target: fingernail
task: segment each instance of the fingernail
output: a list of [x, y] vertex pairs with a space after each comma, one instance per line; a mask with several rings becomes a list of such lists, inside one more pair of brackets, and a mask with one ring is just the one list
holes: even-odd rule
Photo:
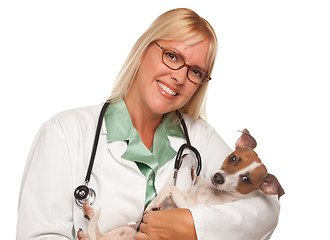
[[84, 215], [85, 219], [90, 220], [90, 217], [88, 215]]

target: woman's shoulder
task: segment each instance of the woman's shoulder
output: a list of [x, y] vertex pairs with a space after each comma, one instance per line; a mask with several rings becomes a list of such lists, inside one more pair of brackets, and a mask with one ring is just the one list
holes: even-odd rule
[[96, 125], [100, 111], [103, 105], [104, 104], [97, 104], [99, 105], [90, 106], [75, 108], [67, 110], [62, 111], [56, 114], [44, 123], [44, 127], [49, 128], [61, 128], [62, 131], [67, 132], [71, 132], [77, 130], [82, 130], [86, 131], [87, 129], [96, 128]]
[[199, 152], [202, 158], [203, 164], [202, 170], [204, 177], [209, 177], [211, 173], [212, 173], [221, 166], [222, 162], [226, 157], [232, 150], [218, 133], [208, 122], [203, 119], [199, 119], [195, 120], [185, 114], [184, 117], [187, 127], [192, 146], [194, 146]]
[[219, 137], [218, 136], [218, 134], [214, 128], [205, 120], [201, 118], [196, 120], [189, 116], [183, 113], [183, 117], [185, 121], [187, 127], [189, 138], [190, 136], [191, 141], [197, 144], [202, 143], [202, 144], [208, 141], [215, 136]]
[[67, 110], [62, 111], [54, 115], [50, 120], [61, 121], [59, 122], [78, 121], [93, 121], [97, 120], [100, 111], [102, 107], [102, 104], [97, 104], [99, 105], [90, 106], [75, 108]]
[[223, 148], [224, 149], [230, 149], [227, 144], [220, 135], [214, 128], [214, 127], [205, 120], [203, 119], [199, 119], [195, 120], [187, 115], [185, 113], [183, 116], [186, 124], [187, 126], [189, 136], [192, 142], [193, 142], [198, 145], [202, 145], [204, 146], [209, 144], [212, 145], [213, 143], [219, 147]]
[[188, 131], [197, 132], [203, 131], [201, 132], [208, 133], [215, 132], [214, 128], [205, 120], [201, 118], [200, 118], [196, 120], [189, 116], [190, 115], [184, 114], [183, 113], [183, 117], [187, 126], [188, 130]]

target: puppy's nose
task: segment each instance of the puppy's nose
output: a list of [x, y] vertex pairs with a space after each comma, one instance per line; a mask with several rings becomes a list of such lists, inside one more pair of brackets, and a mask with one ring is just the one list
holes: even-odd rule
[[225, 180], [222, 174], [218, 172], [215, 174], [214, 174], [213, 178], [213, 182], [217, 184], [222, 184], [226, 181]]

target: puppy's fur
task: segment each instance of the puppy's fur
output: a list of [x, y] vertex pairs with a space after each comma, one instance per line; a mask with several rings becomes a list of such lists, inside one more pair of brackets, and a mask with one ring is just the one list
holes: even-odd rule
[[[226, 158], [220, 170], [214, 173], [211, 179], [200, 180], [198, 183], [186, 192], [184, 192], [173, 185], [169, 185], [162, 190], [158, 195], [148, 206], [145, 211], [146, 212], [156, 209], [160, 209], [165, 200], [171, 199], [176, 207], [182, 208], [186, 208], [194, 206], [198, 204], [210, 205], [217, 204], [221, 204], [251, 197], [264, 193], [270, 195], [278, 195], [278, 199], [285, 193], [275, 176], [268, 173], [266, 168], [262, 163], [258, 156], [253, 149], [257, 146], [255, 139], [250, 135], [249, 131], [244, 129], [241, 136], [236, 143], [236, 150]], [[88, 233], [84, 233], [81, 229], [78, 233], [78, 239], [100, 239], [109, 240], [114, 239], [129, 240], [133, 239], [136, 232], [134, 228], [128, 226], [116, 229], [106, 234], [101, 233], [97, 226], [99, 215], [99, 211], [94, 215], [94, 211], [92, 207], [85, 203], [84, 208], [84, 215], [91, 219], [89, 226]]]

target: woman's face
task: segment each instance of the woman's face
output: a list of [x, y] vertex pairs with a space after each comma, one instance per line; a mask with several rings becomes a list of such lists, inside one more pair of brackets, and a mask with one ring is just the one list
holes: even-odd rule
[[[136, 107], [141, 111], [148, 111], [153, 114], [160, 115], [176, 110], [184, 106], [198, 89], [199, 85], [192, 82], [187, 78], [187, 67], [184, 67], [178, 70], [173, 70], [166, 66], [162, 61], [162, 50], [153, 42], [146, 50], [142, 59], [138, 72], [126, 97], [133, 97]], [[172, 41], [158, 40], [157, 43], [164, 48], [175, 52], [180, 55], [189, 66], [197, 66], [204, 70], [208, 69], [207, 57], [210, 43], [208, 38], [193, 45], [189, 44], [192, 41], [177, 42], [179, 41]]]

